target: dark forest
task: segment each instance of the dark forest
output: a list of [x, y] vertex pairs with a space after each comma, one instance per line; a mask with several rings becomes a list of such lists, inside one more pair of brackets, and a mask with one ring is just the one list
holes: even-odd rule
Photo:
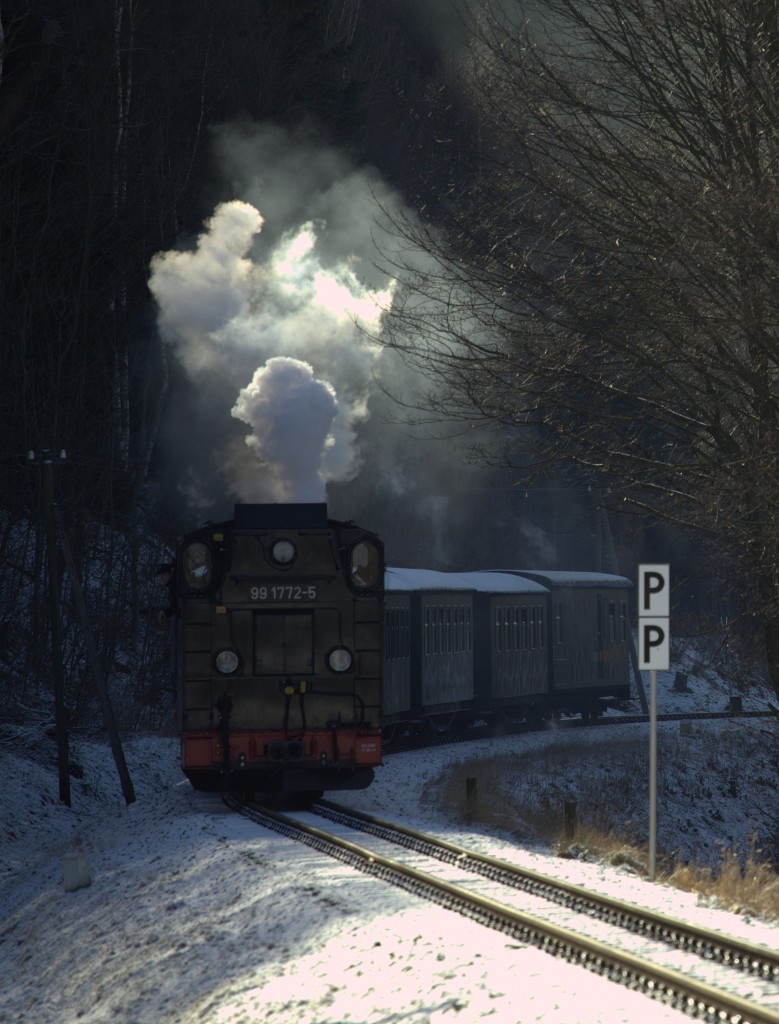
[[[51, 464], [59, 518], [87, 597], [100, 655], [124, 729], [159, 727], [168, 721], [171, 697], [153, 566], [169, 558], [176, 536], [210, 518], [228, 517], [235, 501], [320, 500], [278, 484], [266, 449], [246, 441], [248, 383], [270, 359], [294, 356], [337, 383], [347, 453], [333, 444], [326, 479], [330, 513], [379, 531], [396, 563], [468, 569], [511, 561], [633, 573], [636, 560], [671, 561], [677, 570], [676, 621], [685, 632], [709, 635], [714, 653], [736, 637], [765, 637], [768, 671], [779, 681], [779, 542], [777, 532], [777, 160], [779, 33], [776, 3], [740, 0], [726, 12], [705, 0], [594, 0], [586, 9], [566, 0], [542, 6], [497, 2], [462, 4], [356, 0], [110, 0], [0, 0], [0, 332], [4, 426], [0, 440], [0, 718], [45, 721], [51, 711], [43, 465]], [[357, 324], [327, 326], [291, 297], [282, 259], [304, 244], [312, 281], [347, 288]], [[65, 565], [61, 564], [67, 692], [74, 725], [94, 721], [95, 699]], [[242, 249], [220, 229], [252, 216]], [[194, 253], [214, 258], [198, 281], [186, 279]]]

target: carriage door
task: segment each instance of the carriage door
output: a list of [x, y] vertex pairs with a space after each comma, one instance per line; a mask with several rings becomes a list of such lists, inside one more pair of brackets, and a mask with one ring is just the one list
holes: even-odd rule
[[606, 631], [606, 616], [605, 599], [603, 594], [597, 594], [597, 671], [598, 679], [603, 679], [605, 676], [605, 655]]

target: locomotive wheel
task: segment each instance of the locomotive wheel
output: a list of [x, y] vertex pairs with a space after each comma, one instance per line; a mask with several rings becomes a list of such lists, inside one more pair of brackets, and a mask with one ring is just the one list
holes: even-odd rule
[[542, 727], [548, 719], [549, 715], [547, 709], [540, 705], [534, 705], [529, 708], [525, 717], [526, 722], [534, 729], [538, 729]]
[[470, 725], [470, 720], [468, 715], [464, 714], [455, 714], [451, 727], [451, 732], [455, 735], [462, 735], [467, 732]]
[[489, 723], [489, 734], [493, 737], [500, 737], [508, 734], [509, 726], [509, 720], [503, 713], [492, 717]]

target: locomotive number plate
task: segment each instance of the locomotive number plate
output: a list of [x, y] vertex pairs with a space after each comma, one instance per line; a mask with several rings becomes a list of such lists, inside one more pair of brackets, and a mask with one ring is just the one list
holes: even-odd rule
[[317, 600], [318, 592], [316, 585], [277, 584], [273, 585], [254, 586], [250, 588], [249, 593], [250, 600], [261, 602], [307, 602]]

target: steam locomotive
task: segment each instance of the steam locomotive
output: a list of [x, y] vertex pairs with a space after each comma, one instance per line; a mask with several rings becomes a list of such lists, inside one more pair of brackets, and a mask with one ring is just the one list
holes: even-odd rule
[[383, 547], [377, 536], [350, 523], [329, 520], [325, 504], [236, 505], [233, 519], [199, 529], [179, 541], [176, 557], [175, 652], [182, 769], [197, 789], [308, 793], [368, 786], [381, 759], [382, 606], [385, 565]]
[[513, 570], [455, 573], [386, 567], [380, 539], [355, 525], [328, 519], [325, 504], [236, 505], [233, 519], [195, 531], [182, 539], [177, 548], [175, 642], [182, 769], [196, 788], [312, 794], [369, 785], [382, 756], [382, 742], [397, 733], [462, 730], [483, 721], [497, 729], [510, 720], [542, 721], [566, 714], [590, 718], [629, 698], [628, 578], [609, 574]]

